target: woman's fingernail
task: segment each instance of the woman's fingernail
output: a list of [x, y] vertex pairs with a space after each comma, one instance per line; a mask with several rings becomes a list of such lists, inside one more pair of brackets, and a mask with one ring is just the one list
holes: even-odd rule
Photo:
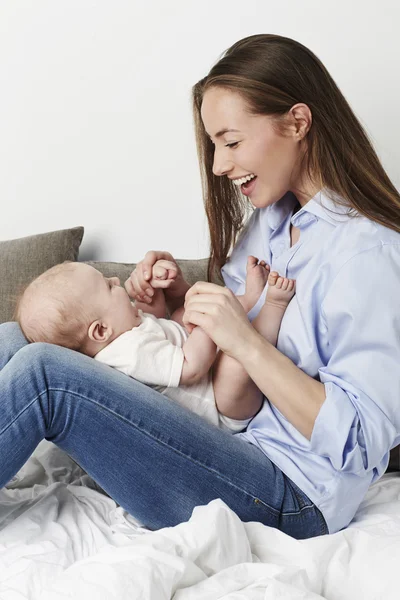
[[151, 297], [154, 295], [154, 290], [152, 288], [148, 288], [146, 291], [147, 295]]

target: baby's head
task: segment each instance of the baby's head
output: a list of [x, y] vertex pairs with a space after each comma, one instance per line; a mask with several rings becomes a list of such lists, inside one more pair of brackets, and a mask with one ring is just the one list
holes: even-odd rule
[[141, 320], [137, 309], [132, 303], [125, 289], [121, 287], [118, 277], [106, 278], [97, 270], [87, 264], [70, 262], [56, 265], [31, 282], [22, 295], [17, 306], [16, 317], [26, 338], [31, 342], [45, 342], [60, 345], [93, 356], [120, 335], [138, 325]]

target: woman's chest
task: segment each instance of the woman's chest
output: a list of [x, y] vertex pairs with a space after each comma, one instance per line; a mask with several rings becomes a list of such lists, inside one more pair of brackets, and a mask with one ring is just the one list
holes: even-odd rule
[[315, 377], [318, 373], [318, 369], [328, 363], [330, 351], [328, 333], [322, 310], [324, 300], [335, 275], [335, 262], [331, 260], [330, 253], [316, 240], [308, 239], [287, 253], [287, 257], [283, 254], [278, 257], [273, 257], [272, 264], [272, 269], [278, 271], [281, 275], [296, 280], [296, 293], [289, 305], [282, 320], [277, 347], [299, 367], [311, 376]]

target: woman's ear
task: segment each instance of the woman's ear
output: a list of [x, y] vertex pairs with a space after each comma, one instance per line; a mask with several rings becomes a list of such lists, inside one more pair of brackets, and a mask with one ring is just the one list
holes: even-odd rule
[[113, 332], [111, 327], [110, 327], [105, 323], [100, 322], [102, 321], [96, 320], [90, 324], [88, 331], [88, 335], [89, 339], [95, 342], [102, 343], [107, 342], [112, 335]]
[[291, 119], [291, 128], [294, 135], [300, 140], [304, 139], [311, 127], [312, 123], [312, 114], [310, 109], [305, 103], [299, 103], [292, 106], [289, 112], [289, 115]]

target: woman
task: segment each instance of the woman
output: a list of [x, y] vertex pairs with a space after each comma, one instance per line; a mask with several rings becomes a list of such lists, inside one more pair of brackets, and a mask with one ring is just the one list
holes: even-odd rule
[[[322, 64], [308, 49], [290, 39], [262, 34], [236, 43], [194, 89], [194, 106], [199, 152], [211, 238], [210, 274], [221, 266], [227, 288], [203, 282], [189, 288], [175, 264], [166, 292], [171, 309], [185, 303], [185, 321], [189, 327], [202, 326], [223, 352], [216, 367], [224, 360], [238, 360], [267, 399], [246, 432], [229, 436], [151, 390], [90, 359], [61, 348], [40, 344], [27, 345], [14, 323], [0, 327], [0, 381], [3, 407], [0, 418], [1, 484], [5, 484], [23, 464], [44, 436], [69, 453], [112, 497], [151, 529], [186, 521], [195, 506], [220, 497], [245, 521], [255, 520], [277, 528], [299, 539], [337, 531], [349, 523], [368, 488], [386, 469], [390, 448], [400, 442], [400, 312], [397, 307], [400, 290], [400, 199], [351, 110]], [[250, 322], [234, 295], [242, 293], [247, 255], [263, 259], [282, 274], [296, 280], [296, 295], [285, 313], [277, 349], [267, 343]], [[157, 258], [175, 263], [168, 253], [149, 252], [125, 285], [134, 297], [151, 302], [152, 290], [147, 276]], [[235, 390], [227, 390], [221, 411], [230, 416], [241, 399]], [[242, 193], [256, 209], [244, 229], [243, 224], [246, 209]], [[262, 296], [249, 317], [253, 320], [263, 302]]]

